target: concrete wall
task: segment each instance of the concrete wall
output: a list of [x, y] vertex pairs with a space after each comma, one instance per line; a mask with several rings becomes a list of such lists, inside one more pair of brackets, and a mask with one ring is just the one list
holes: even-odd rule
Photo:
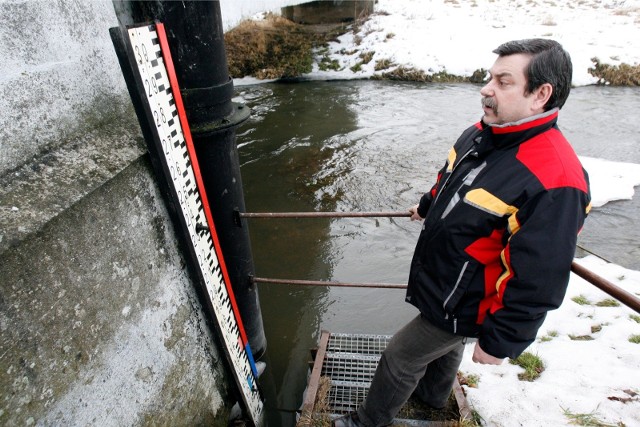
[[297, 23], [304, 24], [324, 24], [350, 22], [369, 16], [374, 10], [374, 0], [317, 0], [306, 3], [288, 6], [282, 8], [282, 15], [288, 19]]
[[145, 146], [107, 29], [118, 23], [110, 0], [15, 1], [0, 0], [0, 149], [0, 425], [226, 425], [232, 387], [221, 354], [183, 260], [174, 232], [148, 163]]
[[[129, 99], [108, 32], [109, 28], [118, 25], [111, 0], [90, 0], [27, 1], [0, 0], [0, 101], [0, 176], [30, 162], [76, 137], [99, 127], [117, 125], [123, 115], [130, 114]], [[263, 11], [279, 11], [280, 6], [297, 3], [291, 0], [225, 0], [220, 3], [225, 31], [242, 20]]]
[[[214, 336], [185, 267], [171, 222], [158, 192], [138, 125], [107, 29], [118, 23], [110, 0], [0, 1], [0, 200], [0, 425], [225, 425], [230, 404], [230, 381]], [[225, 30], [258, 12], [274, 10], [297, 1], [279, 0], [224, 0], [221, 4]]]
[[173, 229], [151, 171], [148, 156], [144, 155], [131, 163], [114, 177], [55, 217], [39, 230], [0, 253], [0, 424], [8, 426], [37, 423], [44, 425], [224, 425], [230, 404], [225, 364], [211, 334], [177, 245]]
[[0, 175], [16, 168], [75, 137], [97, 127], [112, 125], [124, 114], [129, 104], [126, 89], [108, 33], [108, 28], [117, 25], [112, 4], [108, 1], [61, 1], [53, 2], [0, 0], [0, 64]]

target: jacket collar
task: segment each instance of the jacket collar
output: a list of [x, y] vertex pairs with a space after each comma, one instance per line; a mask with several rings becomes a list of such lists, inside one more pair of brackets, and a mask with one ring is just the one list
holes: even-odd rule
[[557, 107], [541, 114], [529, 117], [515, 122], [498, 125], [487, 125], [480, 121], [483, 130], [482, 134], [489, 135], [495, 148], [505, 148], [517, 145], [555, 126], [557, 121], [559, 110]]

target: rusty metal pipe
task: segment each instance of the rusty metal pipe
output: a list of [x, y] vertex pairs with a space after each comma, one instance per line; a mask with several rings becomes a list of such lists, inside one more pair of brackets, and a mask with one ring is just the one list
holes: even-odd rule
[[344, 282], [322, 281], [300, 280], [266, 278], [254, 277], [253, 280], [256, 283], [293, 284], [291, 285], [314, 286], [348, 287], [374, 288], [406, 289], [407, 285], [399, 284], [375, 283], [354, 283]]
[[[603, 278], [574, 262], [573, 261], [571, 269], [574, 273], [618, 300], [634, 310], [640, 313], [640, 299], [627, 292]], [[280, 279], [254, 277], [252, 282], [257, 283], [288, 284], [306, 286], [354, 287], [357, 288], [375, 288], [398, 289], [406, 289], [407, 285], [401, 284], [379, 283], [361, 283], [345, 282]]]
[[[411, 217], [411, 212], [394, 212], [307, 212], [253, 213], [239, 213], [241, 218], [341, 218], [364, 217]], [[588, 282], [597, 287], [639, 313], [640, 313], [640, 299], [629, 293], [598, 275], [573, 261], [570, 270]], [[253, 278], [254, 283], [268, 283], [289, 284], [309, 286], [363, 287], [366, 288], [383, 288], [406, 289], [406, 285], [398, 284], [368, 283], [354, 283], [319, 281]]]
[[252, 213], [239, 213], [240, 218], [339, 218], [362, 217], [410, 217], [412, 213], [408, 212], [274, 212]]
[[631, 294], [591, 271], [575, 262], [572, 262], [571, 269], [574, 273], [618, 300], [640, 314], [640, 299]]

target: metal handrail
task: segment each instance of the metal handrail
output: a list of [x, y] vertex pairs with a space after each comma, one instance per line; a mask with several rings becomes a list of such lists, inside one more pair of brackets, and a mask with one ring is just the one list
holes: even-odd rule
[[[412, 213], [408, 212], [291, 212], [269, 213], [239, 213], [240, 218], [343, 218], [366, 217], [410, 217]], [[617, 286], [593, 272], [573, 261], [571, 265], [571, 271], [591, 284], [595, 286], [635, 311], [640, 313], [640, 298], [639, 298]], [[291, 284], [295, 285], [312, 286], [353, 287], [406, 289], [406, 285], [400, 284], [372, 283], [357, 283], [325, 281], [298, 280], [265, 278], [253, 277], [252, 282], [257, 283]]]
[[573, 261], [571, 265], [571, 271], [588, 282], [597, 287], [603, 291], [639, 313], [640, 313], [640, 298], [639, 298], [615, 285], [602, 277]]
[[412, 213], [408, 212], [273, 212], [251, 213], [239, 213], [239, 218], [339, 218], [362, 217], [410, 217]]
[[359, 283], [347, 282], [325, 281], [300, 280], [288, 279], [279, 279], [255, 277], [251, 279], [255, 283], [291, 284], [293, 285], [310, 286], [348, 287], [375, 288], [407, 289], [407, 285], [401, 284], [379, 283]]

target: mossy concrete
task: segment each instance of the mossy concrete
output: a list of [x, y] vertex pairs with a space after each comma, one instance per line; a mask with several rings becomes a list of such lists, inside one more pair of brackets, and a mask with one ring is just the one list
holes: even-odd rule
[[82, 135], [67, 141], [62, 145], [29, 163], [23, 165], [10, 173], [0, 177], [0, 254], [21, 242], [56, 216], [113, 177], [147, 150], [132, 108], [130, 107], [112, 124], [94, 128]]
[[50, 425], [191, 425], [208, 424], [227, 411], [230, 404], [228, 396], [229, 378], [186, 268], [173, 228], [153, 176], [148, 158], [144, 154], [107, 181], [0, 254], [0, 424], [8, 426], [37, 424]]

